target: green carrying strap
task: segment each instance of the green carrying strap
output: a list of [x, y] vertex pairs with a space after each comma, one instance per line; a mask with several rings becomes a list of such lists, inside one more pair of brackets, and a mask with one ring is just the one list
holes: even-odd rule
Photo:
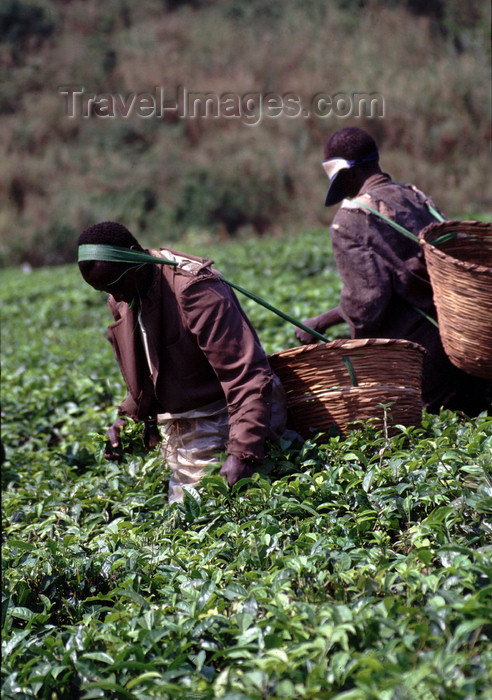
[[[386, 222], [390, 226], [415, 242], [419, 242], [417, 236], [404, 227], [387, 217], [377, 210], [371, 207], [365, 203], [358, 200], [350, 200], [354, 203], [361, 206]], [[432, 215], [440, 222], [444, 222], [445, 220], [439, 212], [426, 201], [426, 205]], [[434, 244], [440, 240], [439, 238]]]
[[[415, 242], [419, 242], [417, 236], [404, 227], [398, 224], [370, 206], [365, 203], [358, 200], [351, 200], [377, 216], [386, 222], [390, 226]], [[432, 242], [432, 245], [438, 246], [439, 245], [453, 239], [457, 236], [457, 232], [452, 231], [441, 235]], [[446, 219], [426, 200], [426, 205], [430, 213], [442, 224]]]
[[433, 208], [427, 200], [426, 203], [427, 207], [432, 215], [441, 223], [445, 221], [445, 219], [434, 207]]
[[393, 228], [402, 234], [406, 237], [417, 243], [418, 243], [418, 237], [404, 227], [398, 224], [367, 204], [358, 200], [350, 200], [354, 203], [364, 208], [380, 218]]
[[[358, 200], [350, 200], [354, 203], [364, 208], [384, 221], [393, 228], [408, 238], [417, 243], [419, 243], [418, 237], [407, 229], [389, 218], [377, 210], [371, 207], [365, 203]], [[416, 311], [437, 328], [439, 328], [438, 322], [420, 308], [413, 306], [414, 310]], [[432, 215], [440, 222], [444, 222], [445, 220], [439, 212], [426, 201], [427, 207]], [[452, 233], [445, 234], [434, 241], [434, 245], [438, 244], [455, 237], [457, 233], [451, 232]]]
[[[177, 266], [179, 262], [154, 256], [148, 253], [121, 247], [102, 244], [81, 244], [78, 249], [78, 261], [97, 261], [145, 264], [149, 263], [156, 264], [165, 264]], [[309, 333], [325, 343], [329, 341], [326, 337], [285, 313], [255, 294], [228, 280], [219, 274], [215, 273], [218, 278], [233, 288], [295, 326]], [[358, 386], [356, 375], [349, 357], [344, 355], [342, 358], [353, 386]]]

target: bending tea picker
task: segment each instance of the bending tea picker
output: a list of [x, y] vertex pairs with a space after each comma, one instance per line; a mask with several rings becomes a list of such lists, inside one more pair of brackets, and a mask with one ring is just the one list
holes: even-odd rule
[[109, 442], [107, 456], [121, 448], [120, 433], [127, 417], [145, 423], [144, 438], [146, 447], [152, 447], [162, 440], [162, 455], [170, 470], [169, 503], [182, 500], [184, 487], [197, 487], [207, 465], [216, 463], [219, 452], [227, 454], [220, 471], [230, 486], [250, 475], [262, 464], [266, 439], [295, 438], [286, 428], [287, 411], [285, 393], [278, 377], [274, 374], [256, 333], [231, 287], [223, 282], [211, 268], [211, 261], [168, 249], [146, 253], [129, 230], [117, 222], [102, 222], [83, 231], [79, 237], [79, 268], [85, 281], [93, 287], [110, 295], [108, 303], [115, 321], [108, 327], [108, 335], [128, 390], [128, 395], [118, 408], [118, 418], [108, 431]]

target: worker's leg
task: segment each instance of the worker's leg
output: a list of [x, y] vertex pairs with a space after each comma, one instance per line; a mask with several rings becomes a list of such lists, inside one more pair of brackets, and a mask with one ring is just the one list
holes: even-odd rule
[[163, 456], [172, 472], [169, 484], [169, 503], [183, 500], [183, 492], [182, 487], [185, 485], [197, 487], [206, 467], [217, 461], [217, 454], [224, 451], [229, 432], [227, 408], [224, 404], [223, 410], [211, 416], [194, 418], [182, 418], [168, 419], [160, 423], [164, 443], [162, 451]]
[[[172, 472], [169, 484], [169, 503], [183, 500], [183, 485], [197, 487], [206, 467], [216, 462], [218, 453], [224, 452], [229, 433], [228, 413], [226, 403], [214, 409], [212, 414], [195, 417], [158, 417], [163, 440], [162, 454]], [[278, 378], [274, 376], [271, 404], [271, 412], [268, 439], [282, 438], [291, 439], [298, 437], [294, 432], [286, 430], [287, 409], [284, 390]]]

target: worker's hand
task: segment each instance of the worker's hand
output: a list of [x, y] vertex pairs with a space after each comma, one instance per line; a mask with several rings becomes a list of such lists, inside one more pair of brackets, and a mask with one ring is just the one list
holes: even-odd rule
[[[295, 333], [296, 338], [303, 344], [310, 344], [318, 342], [318, 338], [304, 330], [300, 328], [296, 328]], [[317, 327], [318, 317], [313, 317], [303, 321], [303, 324], [317, 331], [321, 332], [319, 328]]]
[[108, 438], [108, 441], [105, 448], [104, 457], [109, 460], [116, 460], [121, 459], [122, 455], [120, 435], [121, 428], [125, 426], [126, 422], [124, 418], [118, 418], [108, 430], [106, 434]]
[[242, 460], [233, 455], [229, 455], [225, 461], [220, 471], [221, 475], [227, 478], [227, 480], [230, 488], [238, 481], [243, 478], [251, 477], [255, 470], [254, 463], [252, 460]]
[[162, 438], [155, 420], [150, 421], [146, 421], [145, 424], [142, 435], [145, 447], [146, 450], [150, 450], [160, 443]]
[[[329, 309], [331, 310], [322, 313], [315, 317], [309, 318], [302, 323], [308, 327], [322, 334], [328, 328], [344, 321], [339, 306]], [[295, 332], [297, 339], [304, 344], [310, 344], [318, 342], [320, 339], [312, 335], [308, 332], [298, 328]]]

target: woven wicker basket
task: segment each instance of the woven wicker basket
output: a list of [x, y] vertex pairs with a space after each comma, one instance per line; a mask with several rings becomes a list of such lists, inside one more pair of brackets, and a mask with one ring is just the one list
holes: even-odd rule
[[[492, 223], [447, 221], [429, 225], [419, 233], [419, 240], [423, 248], [433, 290], [434, 302], [436, 307], [441, 338], [445, 352], [455, 365], [469, 374], [487, 379], [492, 379]], [[444, 234], [458, 232], [457, 236], [436, 246], [431, 243]]]
[[[384, 412], [380, 404], [392, 404], [387, 413], [387, 425], [420, 425], [422, 416], [421, 382], [424, 350], [420, 345], [404, 340], [378, 339], [336, 340], [322, 345], [310, 345], [288, 349], [269, 357], [271, 367], [281, 381], [286, 392], [288, 408], [288, 425], [306, 439], [313, 438], [316, 434], [329, 432], [336, 428], [344, 435], [350, 423], [375, 418], [376, 427], [383, 427]], [[353, 387], [343, 356], [349, 357], [359, 385]]]

